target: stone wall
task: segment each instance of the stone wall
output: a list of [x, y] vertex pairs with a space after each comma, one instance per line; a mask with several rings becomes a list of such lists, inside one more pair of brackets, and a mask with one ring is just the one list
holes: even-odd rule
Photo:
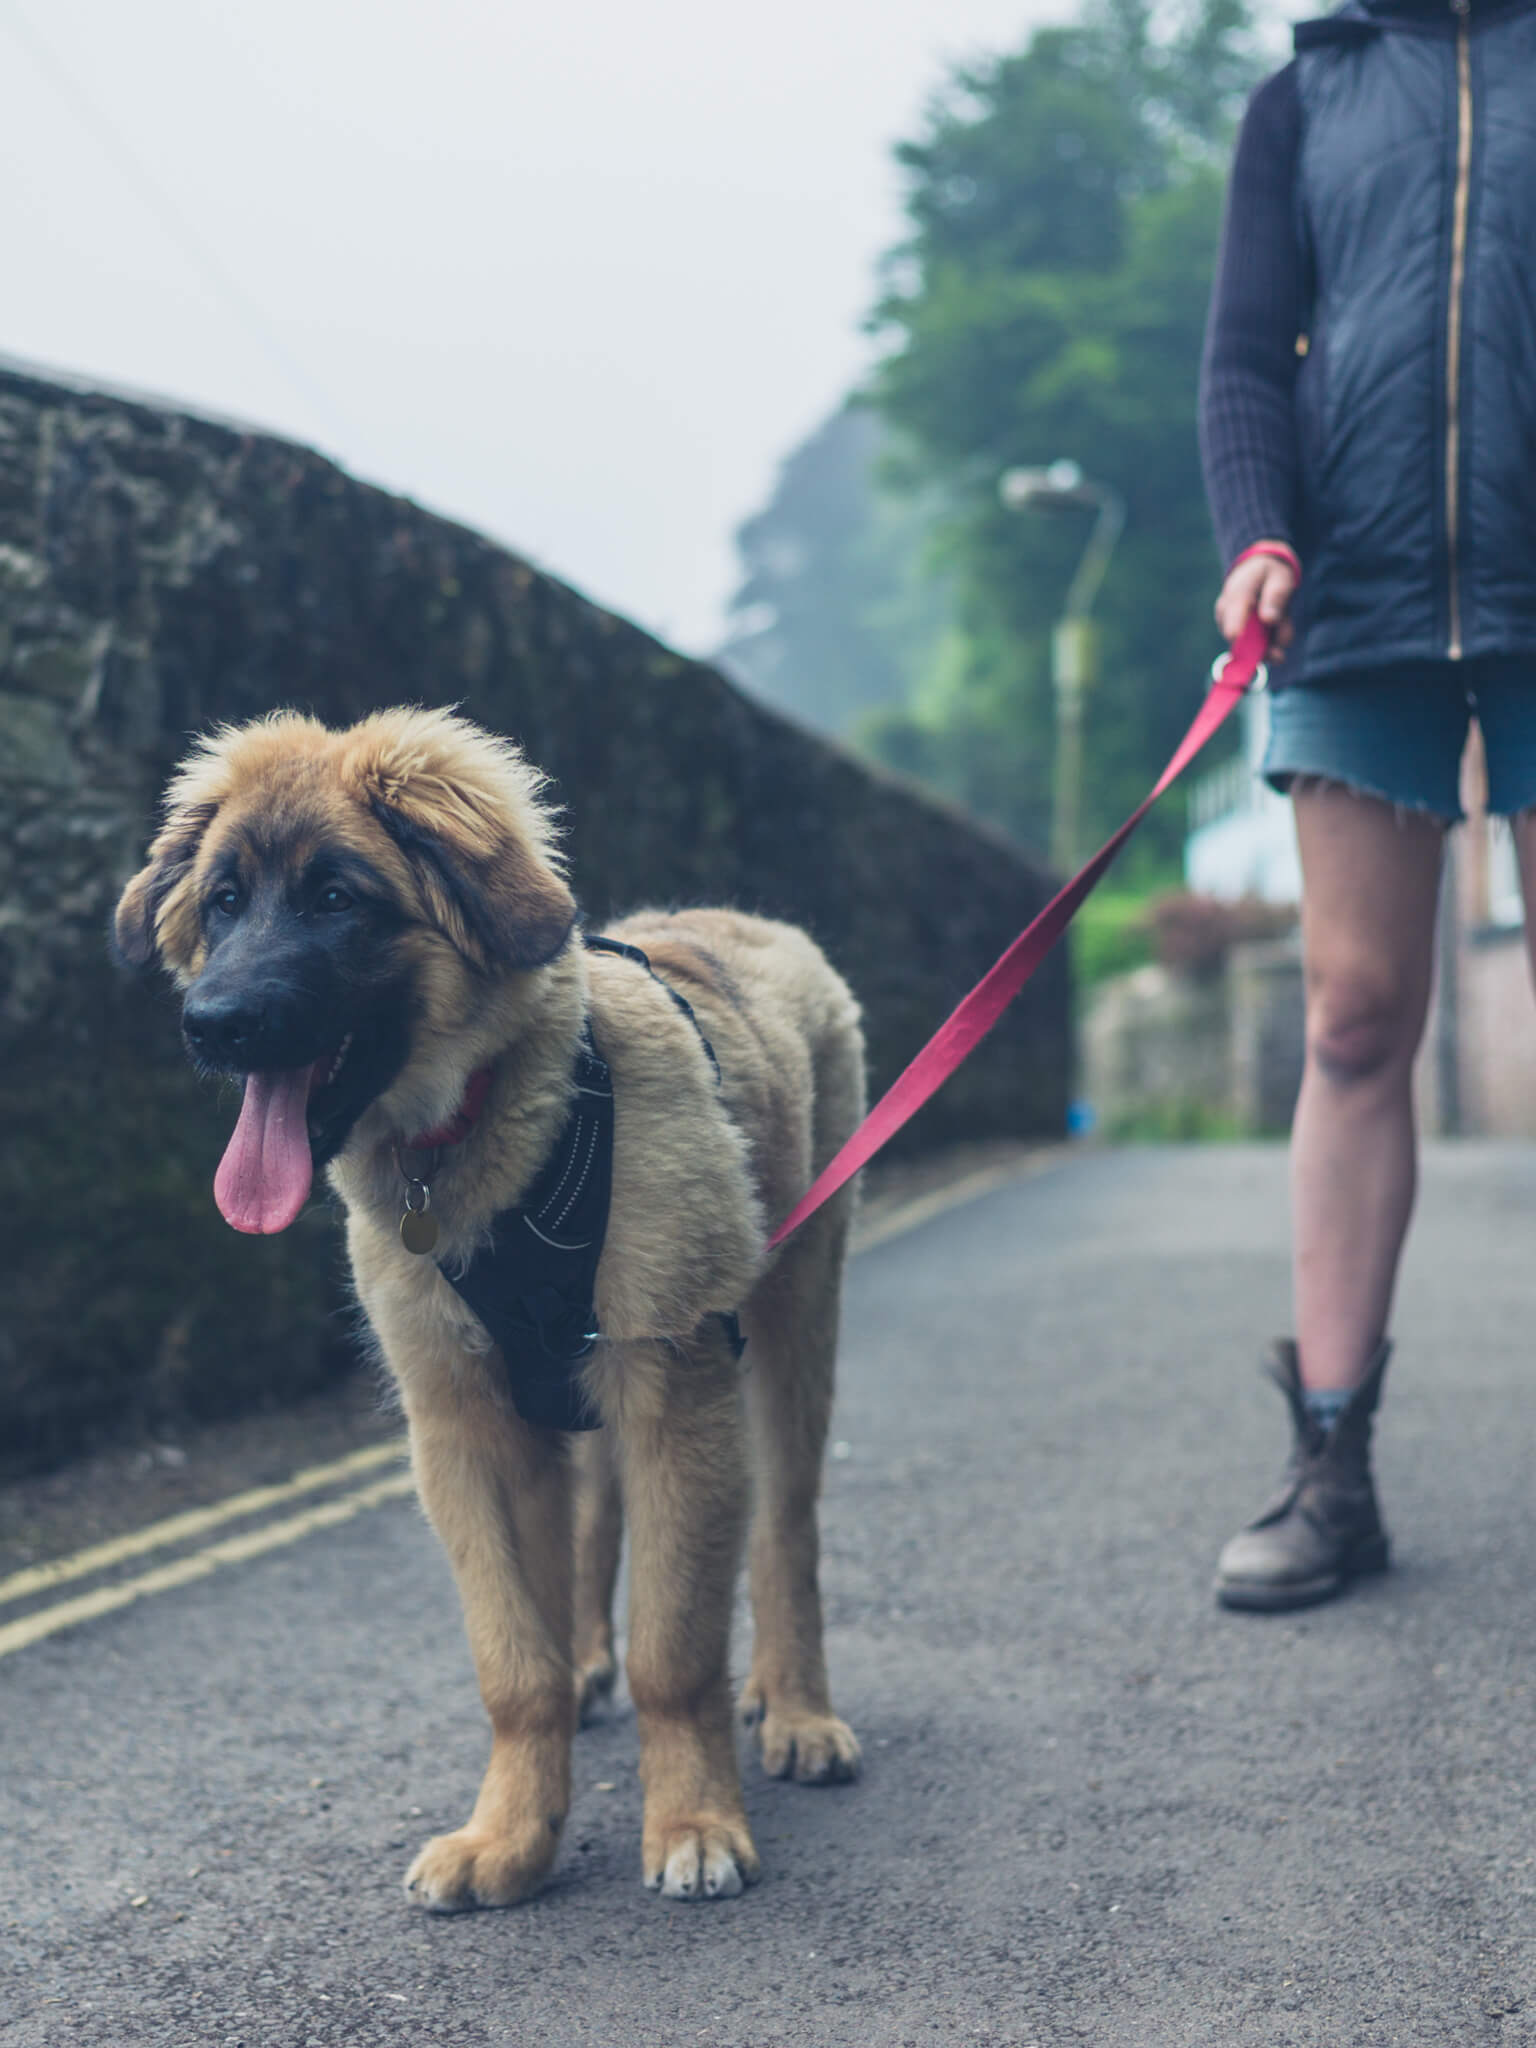
[[[884, 1086], [1044, 899], [1045, 881], [1005, 842], [758, 707], [706, 667], [687, 660], [481, 537], [350, 478], [310, 450], [153, 404], [0, 366], [0, 1279], [0, 1467], [45, 1461], [122, 1422], [287, 1398], [344, 1369], [354, 1354], [332, 1222], [320, 1206], [278, 1241], [240, 1240], [218, 1220], [209, 1192], [231, 1105], [194, 1085], [178, 1053], [174, 1006], [162, 991], [120, 984], [106, 966], [102, 936], [116, 891], [142, 858], [158, 790], [190, 732], [286, 703], [341, 724], [390, 701], [448, 702], [517, 738], [556, 779], [569, 812], [576, 886], [594, 923], [637, 901], [727, 901], [806, 923], [851, 980], [866, 1006], [876, 1086]], [[1055, 1133], [1063, 1127], [1070, 1061], [1066, 968], [1060, 955], [909, 1135], [908, 1148], [981, 1135]]]
[[1099, 985], [1088, 1004], [1083, 1033], [1083, 1090], [1105, 1135], [1191, 1137], [1282, 1134], [1289, 1128], [1304, 1060], [1304, 1006], [1300, 947], [1295, 935], [1233, 946], [1215, 971], [1195, 975], [1152, 964]]

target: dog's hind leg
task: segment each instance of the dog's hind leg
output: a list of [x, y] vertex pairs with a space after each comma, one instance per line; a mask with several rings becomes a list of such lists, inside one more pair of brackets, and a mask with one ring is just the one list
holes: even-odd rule
[[832, 1711], [823, 1646], [817, 1513], [823, 1455], [832, 1407], [842, 1271], [852, 1203], [851, 1191], [837, 1197], [803, 1227], [755, 1290], [744, 1311], [748, 1398], [756, 1483], [750, 1550], [750, 1581], [754, 1623], [753, 1659], [740, 1704], [743, 1719], [755, 1729], [768, 1774], [818, 1784], [851, 1779], [859, 1771], [860, 1749], [852, 1730]]
[[528, 1426], [489, 1391], [466, 1388], [463, 1375], [442, 1372], [428, 1382], [417, 1372], [403, 1383], [418, 1490], [453, 1566], [481, 1691], [492, 1726], [492, 1753], [473, 1812], [464, 1827], [426, 1843], [407, 1873], [406, 1890], [417, 1902], [439, 1911], [515, 1903], [537, 1889], [553, 1860], [569, 1803], [575, 1700], [570, 1658], [572, 1541], [569, 1464], [563, 1439]]
[[640, 1343], [614, 1347], [598, 1387], [599, 1402], [618, 1438], [630, 1561], [627, 1676], [639, 1723], [644, 1801], [642, 1873], [647, 1886], [679, 1899], [731, 1897], [756, 1876], [759, 1866], [742, 1803], [731, 1709], [728, 1668], [731, 1609], [746, 1522], [748, 1490], [739, 1368], [718, 1318], [710, 1317], [686, 1344]]
[[585, 1721], [599, 1702], [611, 1695], [616, 1675], [612, 1610], [622, 1544], [623, 1510], [614, 1428], [605, 1428], [575, 1436], [572, 1449], [575, 1472], [575, 1566], [573, 1660], [578, 1720]]

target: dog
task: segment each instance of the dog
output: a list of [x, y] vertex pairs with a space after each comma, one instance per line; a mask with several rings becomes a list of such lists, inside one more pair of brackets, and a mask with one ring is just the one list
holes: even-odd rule
[[856, 1775], [860, 1746], [829, 1700], [818, 1584], [817, 1494], [829, 1417], [851, 1193], [840, 1194], [771, 1257], [766, 1237], [864, 1113], [864, 1048], [855, 998], [811, 940], [794, 927], [722, 908], [635, 914], [597, 941], [582, 934], [544, 778], [514, 745], [445, 710], [400, 707], [340, 731], [288, 710], [199, 740], [169, 783], [161, 828], [114, 914], [115, 949], [129, 967], [164, 966], [183, 992], [183, 1038], [198, 1069], [243, 1083], [240, 1116], [215, 1180], [215, 1200], [233, 1228], [268, 1235], [294, 1222], [321, 1167], [343, 1206], [354, 1287], [407, 1415], [415, 1484], [455, 1572], [493, 1745], [470, 1819], [421, 1848], [404, 1880], [413, 1901], [438, 1911], [513, 1904], [535, 1892], [552, 1865], [568, 1808], [573, 1731], [616, 1681], [612, 1596], [627, 1523], [631, 1587], [626, 1670], [641, 1742], [643, 1883], [676, 1900], [735, 1897], [760, 1871], [742, 1800], [728, 1678], [730, 1613], [743, 1548], [748, 1548], [755, 1645], [740, 1704], [769, 1774], [821, 1785]]

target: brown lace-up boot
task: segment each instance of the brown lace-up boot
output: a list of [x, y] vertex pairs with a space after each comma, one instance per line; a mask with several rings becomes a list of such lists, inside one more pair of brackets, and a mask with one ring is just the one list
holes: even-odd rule
[[1331, 1598], [1355, 1575], [1387, 1569], [1388, 1539], [1380, 1519], [1370, 1468], [1370, 1434], [1391, 1347], [1384, 1342], [1373, 1357], [1370, 1368], [1331, 1428], [1325, 1430], [1305, 1407], [1295, 1344], [1285, 1340], [1276, 1345], [1265, 1368], [1287, 1399], [1293, 1428], [1292, 1452], [1279, 1491], [1257, 1519], [1231, 1539], [1220, 1554], [1215, 1590], [1218, 1602], [1226, 1607], [1270, 1611], [1291, 1609]]

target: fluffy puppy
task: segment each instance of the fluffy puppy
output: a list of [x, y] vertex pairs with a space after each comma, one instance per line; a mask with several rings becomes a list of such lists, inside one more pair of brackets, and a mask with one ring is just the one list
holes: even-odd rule
[[[637, 914], [611, 933], [650, 961], [585, 948], [539, 775], [513, 745], [443, 711], [396, 708], [340, 732], [288, 711], [199, 741], [169, 786], [162, 828], [116, 910], [116, 945], [129, 964], [163, 963], [184, 992], [183, 1036], [200, 1069], [242, 1080], [242, 1108], [213, 1192], [233, 1228], [267, 1234], [292, 1224], [322, 1167], [343, 1204], [355, 1288], [402, 1396], [419, 1494], [452, 1562], [493, 1740], [488, 1770], [469, 1821], [423, 1846], [405, 1879], [412, 1898], [437, 1910], [513, 1903], [535, 1890], [552, 1864], [568, 1805], [573, 1727], [615, 1680], [611, 1603], [624, 1524], [632, 1558], [627, 1670], [642, 1741], [644, 1883], [678, 1899], [735, 1896], [759, 1869], [741, 1798], [728, 1689], [729, 1612], [749, 1521], [754, 1650], [741, 1703], [769, 1772], [819, 1784], [854, 1775], [859, 1746], [829, 1703], [817, 1578], [816, 1500], [829, 1414], [849, 1197], [840, 1195], [770, 1259], [765, 1224], [788, 1208], [862, 1116], [863, 1048], [855, 999], [810, 940], [792, 927], [724, 910]], [[513, 1399], [516, 1365], [455, 1287], [573, 1127], [584, 1043], [606, 1063], [612, 1086], [612, 1196], [593, 1292], [597, 1337], [575, 1370], [584, 1434], [528, 1422]], [[402, 1213], [428, 1186], [436, 1243], [413, 1253], [401, 1239]], [[742, 1373], [730, 1317], [748, 1341]]]

